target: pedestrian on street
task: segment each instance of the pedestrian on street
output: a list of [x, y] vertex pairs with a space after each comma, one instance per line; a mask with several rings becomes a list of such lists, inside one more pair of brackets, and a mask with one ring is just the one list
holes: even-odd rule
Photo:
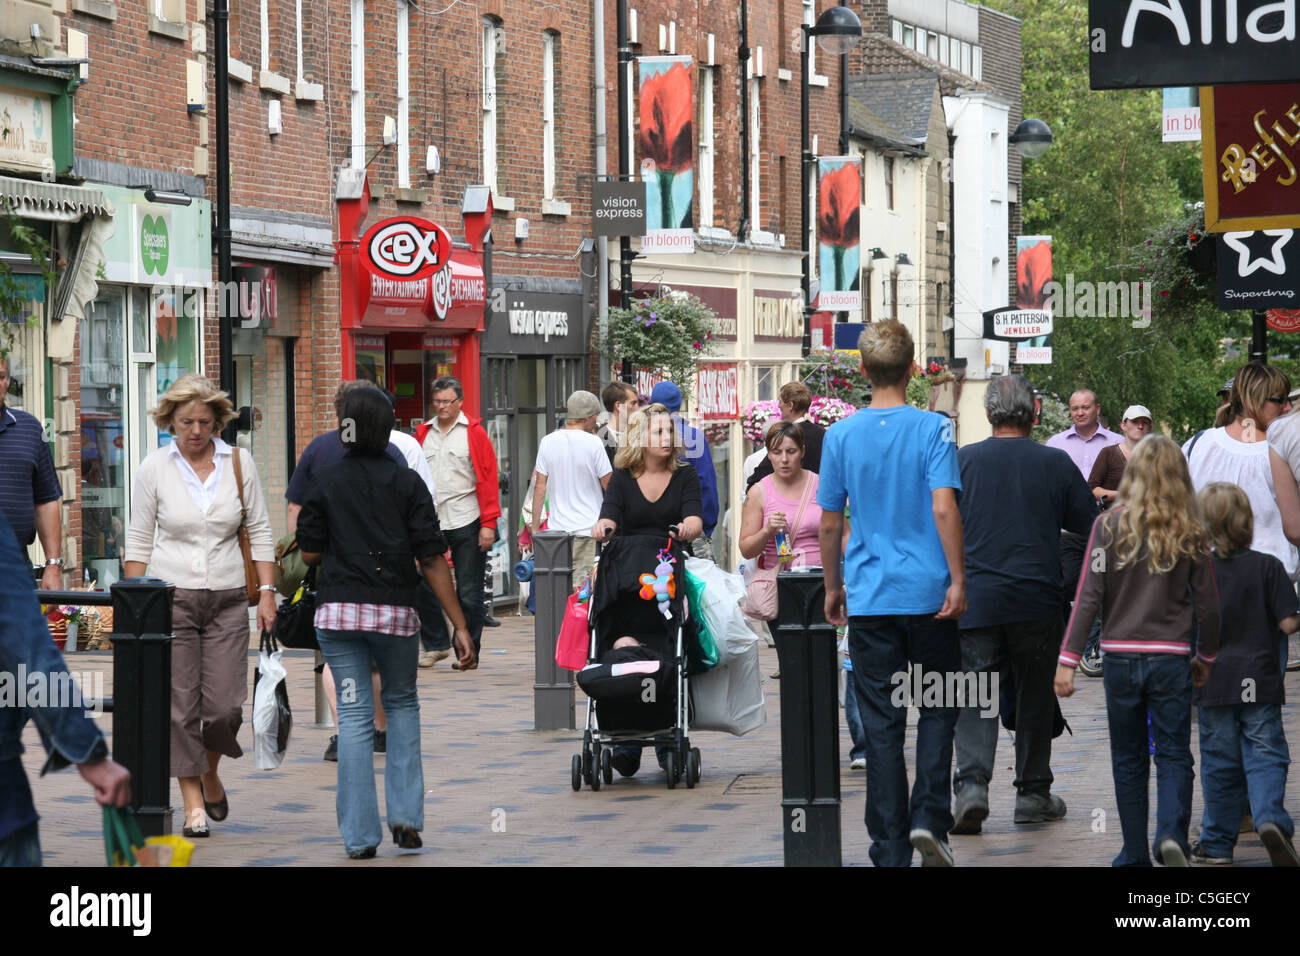
[[[1285, 501], [1285, 488], [1278, 493], [1268, 439], [1269, 428], [1291, 409], [1289, 377], [1276, 367], [1252, 362], [1242, 367], [1235, 378], [1230, 396], [1231, 423], [1198, 433], [1183, 446], [1193, 486], [1198, 491], [1215, 481], [1229, 482], [1240, 486], [1250, 501], [1254, 526], [1252, 549], [1274, 556], [1282, 562], [1292, 583], [1300, 576], [1300, 554], [1287, 536], [1280, 502]], [[1294, 525], [1300, 522], [1299, 513], [1290, 522]]]
[[[256, 614], [259, 630], [270, 630], [276, 615], [271, 523], [252, 454], [229, 445], [216, 436], [236, 414], [229, 397], [199, 374], [180, 376], [160, 399], [152, 415], [157, 427], [169, 431], [173, 440], [144, 458], [136, 477], [124, 564], [126, 578], [143, 576], [147, 571], [176, 585], [173, 612], [170, 769], [178, 779], [184, 804], [184, 836], [208, 837], [208, 820], [223, 821], [229, 813], [228, 798], [217, 771], [221, 756], [239, 758], [243, 752], [237, 740], [248, 687], [249, 622], [244, 562], [237, 536], [246, 509], [248, 534], [261, 592]], [[236, 454], [242, 479], [242, 504], [235, 471]]]
[[[130, 773], [110, 758], [107, 745], [84, 701], [56, 699], [62, 695], [42, 694], [40, 700], [24, 700], [20, 706], [0, 706], [0, 867], [42, 865], [36, 808], [21, 758], [23, 729], [29, 717], [37, 726], [48, 757], [41, 774], [75, 764], [83, 778], [94, 787], [95, 799], [102, 805], [123, 807], [131, 803]], [[31, 569], [4, 512], [0, 510], [0, 671], [9, 674], [41, 675], [47, 688], [69, 687], [73, 684], [62, 656], [49, 637], [49, 629], [31, 585]]]
[[607, 422], [599, 427], [596, 434], [603, 442], [612, 467], [618, 448], [625, 442], [628, 417], [639, 407], [639, 396], [633, 386], [620, 380], [614, 380], [605, 386], [601, 393], [601, 402], [609, 416]]
[[[1157, 822], [1153, 844], [1155, 858], [1167, 866], [1187, 866], [1193, 775], [1190, 735], [1193, 686], [1204, 686], [1219, 648], [1220, 613], [1207, 535], [1201, 522], [1190, 477], [1178, 446], [1164, 436], [1152, 435], [1137, 444], [1120, 484], [1117, 504], [1094, 521], [1075, 608], [1058, 659], [1055, 690], [1062, 698], [1073, 695], [1075, 671], [1092, 621], [1100, 611], [1104, 622], [1101, 643], [1106, 662], [1103, 677], [1110, 737], [1111, 762], [1124, 845], [1113, 866], [1151, 866], [1147, 840], [1149, 775], [1148, 716], [1156, 750]], [[1194, 649], [1192, 633], [1194, 621], [1199, 630]]]
[[[567, 398], [565, 426], [543, 437], [538, 447], [532, 502], [532, 514], [541, 516], [543, 500], [547, 502], [549, 510], [548, 527], [550, 531], [560, 531], [572, 536], [571, 554], [574, 586], [589, 576], [596, 559], [596, 542], [590, 533], [599, 518], [606, 488], [613, 470], [604, 445], [596, 435], [595, 423], [601, 408], [600, 402], [592, 392], [577, 390]], [[541, 529], [535, 525], [529, 530], [534, 535]]]
[[[811, 420], [808, 415], [813, 395], [804, 383], [796, 381], [784, 384], [779, 392], [778, 405], [783, 422], [800, 424], [804, 439], [804, 450], [802, 465], [804, 471], [815, 473], [819, 471], [825, 428]], [[753, 472], [745, 478], [747, 490], [763, 478], [773, 473], [773, 464], [769, 456], [759, 461]]]
[[[700, 478], [693, 467], [683, 461], [683, 443], [678, 421], [663, 405], [650, 404], [633, 413], [629, 418], [627, 440], [616, 457], [614, 471], [608, 483], [599, 518], [591, 532], [597, 542], [606, 541], [616, 533], [663, 537], [671, 530], [678, 540], [689, 544], [702, 534]], [[611, 765], [624, 777], [633, 776], [640, 767], [641, 749], [637, 746], [614, 746]], [[653, 602], [639, 602], [650, 622], [623, 621], [625, 630], [653, 632], [660, 624]], [[659, 767], [664, 768], [669, 747], [657, 747]]]
[[1214, 578], [1221, 605], [1221, 638], [1217, 662], [1206, 684], [1194, 690], [1193, 703], [1198, 709], [1201, 779], [1204, 805], [1200, 840], [1192, 849], [1192, 859], [1198, 863], [1231, 864], [1243, 815], [1248, 814], [1274, 866], [1300, 866], [1293, 843], [1294, 823], [1284, 807], [1289, 752], [1282, 724], [1281, 705], [1285, 702], [1284, 673], [1276, 652], [1280, 634], [1300, 631], [1300, 612], [1296, 591], [1277, 558], [1249, 549], [1254, 522], [1246, 494], [1236, 485], [1216, 481], [1200, 491], [1198, 501], [1212, 540]]
[[[298, 518], [317, 471], [344, 458], [348, 449], [341, 439], [341, 429], [337, 428], [314, 437], [301, 456], [284, 494], [288, 501], [287, 528], [290, 533], [296, 533]], [[421, 638], [427, 647], [446, 648], [449, 644], [441, 609], [430, 591], [425, 598], [426, 588], [421, 588]], [[404, 463], [416, 470], [433, 494], [433, 480], [418, 444], [409, 436], [403, 436], [414, 448], [417, 461], [413, 461], [407, 447], [398, 445], [394, 438], [403, 433], [393, 430], [386, 454], [396, 462]], [[375, 753], [386, 752], [387, 719], [379, 697], [379, 677], [376, 669], [371, 676], [375, 699]], [[372, 382], [363, 379], [344, 381], [336, 388], [333, 403], [339, 425], [343, 426], [342, 409], [346, 396], [356, 389], [374, 387]], [[333, 675], [328, 663], [321, 665], [322, 688], [331, 711], [334, 727], [338, 726]], [[338, 737], [336, 733], [330, 737], [322, 759], [326, 761], [338, 761]], [[445, 658], [451, 651], [443, 649], [438, 651]]]
[[[1089, 479], [1097, 459], [1103, 449], [1123, 441], [1123, 436], [1116, 434], [1101, 426], [1099, 422], [1101, 406], [1094, 392], [1089, 389], [1080, 389], [1070, 396], [1069, 407], [1072, 424], [1070, 428], [1049, 438], [1045, 445], [1067, 452], [1085, 480]], [[1063, 620], [1068, 620], [1071, 612], [1071, 602], [1076, 592], [1082, 564], [1086, 537], [1062, 530], [1059, 546], [1063, 580], [1063, 594], [1062, 611]], [[1094, 627], [1094, 638], [1098, 630]]]
[[[63, 584], [62, 531], [60, 505], [62, 493], [41, 422], [27, 412], [9, 407], [6, 402], [12, 374], [9, 355], [0, 354], [0, 512], [6, 517], [20, 546], [26, 548], [39, 537], [46, 559], [39, 586], [45, 590], [62, 590]], [[28, 581], [32, 577], [29, 564]]]
[[1150, 411], [1144, 405], [1131, 405], [1126, 410], [1120, 426], [1124, 436], [1123, 442], [1106, 446], [1099, 454], [1088, 477], [1088, 484], [1097, 500], [1104, 506], [1109, 506], [1115, 499], [1120, 481], [1128, 461], [1137, 443], [1151, 433], [1153, 425]]
[[427, 487], [413, 471], [392, 461], [386, 453], [393, 422], [393, 408], [377, 389], [362, 388], [344, 398], [341, 438], [349, 450], [343, 459], [319, 471], [298, 520], [298, 540], [304, 562], [321, 567], [315, 621], [321, 650], [335, 674], [339, 720], [337, 812], [346, 850], [353, 859], [373, 858], [382, 837], [374, 779], [373, 698], [370, 675], [372, 659], [378, 666], [384, 707], [389, 723], [385, 777], [387, 820], [395, 843], [402, 848], [421, 847], [424, 795], [420, 747], [419, 704], [416, 688], [419, 628], [416, 561], [433, 591], [452, 619], [459, 661], [465, 669], [473, 664], [472, 642], [443, 555], [447, 547]]
[[[1049, 791], [1054, 779], [1050, 765], [1057, 706], [1053, 692], [1054, 658], [1063, 634], [1059, 529], [1086, 535], [1096, 515], [1096, 505], [1079, 471], [1063, 451], [1042, 446], [1029, 437], [1040, 408], [1031, 384], [1020, 374], [992, 379], [983, 399], [993, 437], [964, 447], [958, 453], [962, 491], [960, 503], [965, 551], [967, 610], [960, 620], [962, 672], [979, 675], [975, 686], [997, 689], [1000, 675], [1009, 675], [1015, 684], [1015, 824], [1057, 821], [1067, 813], [1064, 801]], [[989, 811], [988, 788], [993, 772], [998, 733], [997, 712], [980, 707], [969, 695], [958, 716], [955, 734], [954, 833], [979, 833]]]
[[693, 467], [699, 478], [702, 500], [703, 533], [692, 540], [692, 550], [695, 556], [712, 560], [713, 554], [711, 539], [720, 513], [718, 488], [716, 472], [707, 438], [703, 431], [690, 425], [680, 413], [683, 397], [680, 388], [672, 382], [660, 382], [651, 390], [650, 405], [659, 404], [673, 414], [684, 447], [683, 461]]
[[[436, 483], [436, 511], [451, 553], [459, 602], [473, 641], [474, 658], [467, 666], [455, 661], [453, 669], [478, 666], [485, 612], [483, 589], [486, 561], [485, 555], [496, 541], [498, 520], [501, 516], [499, 478], [496, 452], [481, 420], [468, 417], [463, 410], [464, 388], [459, 379], [446, 375], [434, 381], [431, 394], [436, 416], [416, 428], [415, 439], [420, 442]], [[439, 617], [436, 624], [446, 630]]]
[[[903, 749], [908, 708], [894, 705], [896, 676], [916, 667], [927, 674], [954, 675], [961, 662], [957, 620], [966, 609], [961, 519], [956, 496], [961, 487], [951, 421], [945, 416], [908, 406], [905, 393], [915, 357], [913, 341], [904, 324], [891, 320], [868, 325], [859, 338], [861, 369], [872, 385], [872, 404], [826, 430], [817, 500], [823, 510], [819, 548], [825, 579], [825, 615], [832, 625], [850, 624], [849, 641], [858, 706], [866, 732], [866, 826], [872, 841], [870, 856], [876, 866], [910, 866], [914, 850], [921, 852], [923, 866], [951, 866], [954, 861], [946, 839], [953, 823], [950, 802], [953, 731], [957, 716], [955, 701], [913, 701], [920, 709], [916, 740], [916, 780], [909, 799]], [[840, 572], [845, 503], [851, 505], [853, 519]]]

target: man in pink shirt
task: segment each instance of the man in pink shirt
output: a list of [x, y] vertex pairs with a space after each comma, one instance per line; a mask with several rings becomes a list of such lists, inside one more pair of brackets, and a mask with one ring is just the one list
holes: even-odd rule
[[1046, 446], [1065, 451], [1082, 473], [1085, 481], [1089, 478], [1093, 464], [1103, 448], [1123, 441], [1124, 437], [1099, 426], [1100, 404], [1094, 392], [1083, 388], [1070, 396], [1069, 407], [1073, 426], [1049, 439]]
[[[1100, 404], [1094, 392], [1083, 388], [1071, 395], [1069, 405], [1073, 426], [1049, 439], [1046, 446], [1065, 451], [1081, 472], [1086, 481], [1099, 454], [1105, 447], [1122, 442], [1124, 437], [1099, 426]], [[1076, 535], [1062, 530], [1060, 543], [1063, 583], [1063, 617], [1068, 624], [1071, 605], [1078, 585], [1087, 539], [1087, 535]], [[1093, 638], [1100, 633], [1100, 620], [1093, 622]]]

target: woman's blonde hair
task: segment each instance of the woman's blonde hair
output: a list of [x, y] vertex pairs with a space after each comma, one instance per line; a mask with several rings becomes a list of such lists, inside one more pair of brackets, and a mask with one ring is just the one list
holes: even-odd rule
[[1253, 540], [1253, 514], [1249, 500], [1244, 490], [1234, 483], [1226, 482], [1213, 482], [1204, 487], [1197, 495], [1197, 501], [1206, 525], [1212, 547], [1219, 556], [1227, 556], [1250, 545]]
[[1261, 431], [1266, 427], [1262, 425], [1262, 408], [1270, 397], [1286, 399], [1292, 389], [1289, 377], [1277, 367], [1260, 363], [1251, 363], [1242, 367], [1234, 378], [1229, 398], [1231, 414], [1234, 420], [1238, 418], [1253, 420]]
[[216, 431], [220, 431], [237, 414], [227, 393], [216, 388], [206, 377], [196, 374], [188, 374], [176, 379], [160, 398], [158, 406], [151, 412], [157, 427], [174, 434], [172, 427], [172, 418], [177, 408], [195, 402], [207, 405], [213, 413], [216, 420]]
[[1185, 557], [1199, 559], [1204, 556], [1208, 542], [1187, 465], [1179, 446], [1163, 435], [1149, 435], [1137, 444], [1128, 462], [1118, 490], [1118, 509], [1105, 526], [1108, 547], [1113, 541], [1119, 569], [1135, 563], [1144, 551], [1151, 573], [1168, 573]]
[[628, 470], [632, 478], [639, 478], [645, 471], [644, 451], [648, 447], [650, 424], [655, 416], [667, 416], [671, 424], [673, 439], [673, 454], [669, 457], [668, 468], [670, 472], [677, 470], [680, 464], [679, 459], [685, 452], [680, 429], [671, 412], [662, 403], [643, 407], [632, 413], [628, 420], [624, 444], [620, 447], [615, 457], [614, 467]]

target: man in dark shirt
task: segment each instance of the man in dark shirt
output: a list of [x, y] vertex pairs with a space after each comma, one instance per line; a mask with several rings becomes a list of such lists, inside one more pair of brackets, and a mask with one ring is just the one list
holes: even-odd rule
[[[0, 512], [0, 671], [9, 677], [11, 699], [0, 707], [0, 866], [40, 866], [41, 860], [36, 807], [21, 759], [23, 728], [29, 718], [35, 723], [49, 757], [41, 773], [75, 764], [84, 779], [93, 786], [98, 803], [124, 807], [131, 801], [130, 772], [110, 759], [107, 745], [78, 690], [67, 695], [54, 691], [74, 686], [61, 655], [53, 643], [31, 584], [30, 569], [4, 514]], [[35, 690], [38, 677], [41, 687], [50, 690]]]
[[[825, 428], [813, 422], [807, 417], [812, 398], [810, 390], [802, 382], [790, 382], [780, 389], [778, 404], [783, 421], [799, 424], [803, 430], [805, 445], [802, 467], [807, 471], [819, 473]], [[770, 458], [765, 456], [755, 469], [747, 481], [747, 489], [762, 478], [773, 473], [773, 467]]]
[[[1051, 793], [1050, 755], [1056, 704], [1053, 688], [1056, 652], [1062, 637], [1059, 529], [1087, 534], [1096, 515], [1095, 501], [1080, 472], [1065, 452], [1040, 445], [1028, 437], [1039, 410], [1030, 383], [1019, 374], [994, 379], [986, 389], [985, 406], [994, 437], [958, 450], [962, 487], [960, 507], [965, 538], [968, 607], [960, 619], [963, 672], [979, 672], [976, 687], [990, 686], [983, 674], [1000, 675], [1009, 670], [1016, 684], [1016, 823], [1036, 823], [1059, 819], [1065, 815], [1065, 803]], [[955, 736], [956, 759], [954, 833], [978, 833], [988, 813], [988, 792], [998, 736], [997, 713], [980, 710], [969, 699], [959, 714]]]
[[19, 544], [25, 548], [39, 536], [47, 560], [40, 586], [48, 590], [63, 589], [62, 538], [60, 504], [62, 492], [40, 421], [26, 412], [7, 407], [5, 400], [10, 385], [11, 369], [8, 356], [0, 356], [0, 509], [12, 527]]

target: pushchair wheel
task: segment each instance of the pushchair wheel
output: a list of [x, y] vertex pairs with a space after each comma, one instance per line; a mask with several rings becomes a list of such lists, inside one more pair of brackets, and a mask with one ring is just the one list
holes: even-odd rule
[[589, 783], [593, 791], [599, 791], [602, 784], [602, 771], [601, 764], [609, 759], [606, 751], [597, 750], [591, 757]]
[[575, 791], [580, 791], [582, 783], [582, 758], [580, 754], [575, 754], [572, 759], [571, 780], [572, 789]]
[[665, 755], [665, 768], [668, 789], [675, 789], [678, 777], [677, 754], [671, 751]]
[[601, 771], [605, 784], [612, 784], [613, 778], [612, 758], [609, 750], [602, 750], [601, 757]]
[[701, 755], [698, 748], [692, 748], [688, 753], [686, 761], [685, 774], [688, 789], [693, 789], [700, 779], [701, 773]]

